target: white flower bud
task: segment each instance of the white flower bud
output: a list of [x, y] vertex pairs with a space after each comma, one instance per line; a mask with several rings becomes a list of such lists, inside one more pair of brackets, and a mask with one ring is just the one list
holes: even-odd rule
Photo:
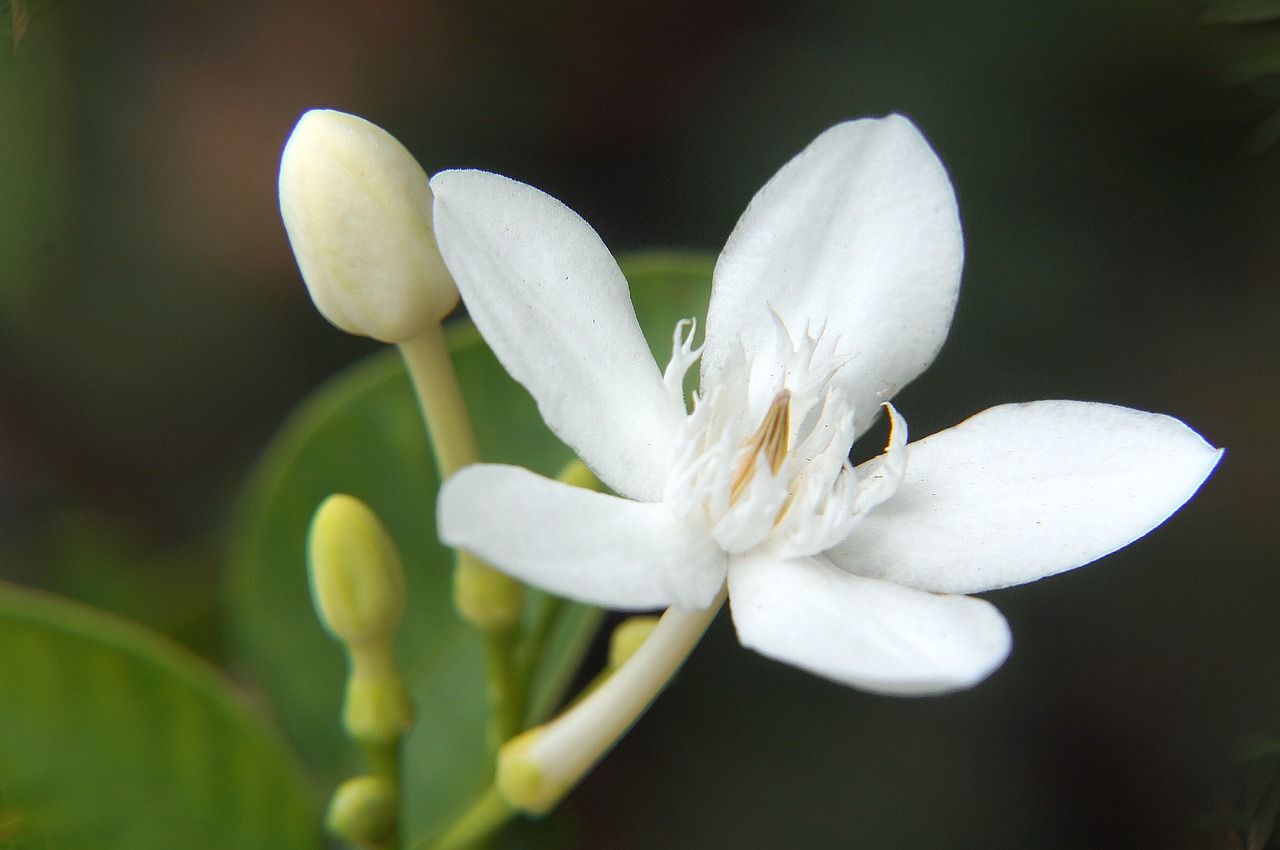
[[438, 250], [432, 226], [432, 195], [426, 174], [410, 153], [386, 131], [360, 118], [332, 110], [311, 110], [302, 116], [286, 144], [280, 164], [279, 199], [284, 224], [301, 272], [316, 306], [327, 319], [342, 330], [391, 343], [405, 342], [440, 320], [455, 307], [460, 296]]

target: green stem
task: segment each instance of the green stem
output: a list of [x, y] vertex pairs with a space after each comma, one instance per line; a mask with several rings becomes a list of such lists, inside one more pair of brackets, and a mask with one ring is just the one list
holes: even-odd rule
[[370, 774], [387, 780], [399, 790], [400, 784], [400, 747], [399, 742], [392, 744], [366, 745], [363, 749]]
[[531, 674], [533, 668], [541, 657], [557, 618], [567, 603], [563, 598], [552, 594], [545, 594], [533, 617], [533, 621], [528, 628], [520, 660], [521, 670], [525, 675]]
[[521, 731], [525, 689], [523, 678], [516, 669], [514, 653], [518, 640], [518, 631], [514, 629], [495, 629], [484, 632], [487, 676], [492, 703], [490, 722], [490, 741], [493, 751]]
[[[400, 740], [387, 744], [370, 744], [363, 747], [366, 762], [372, 775], [385, 779], [392, 784], [398, 797], [402, 797], [401, 773], [400, 764], [401, 751]], [[398, 822], [396, 828], [383, 844], [379, 845], [379, 850], [399, 850], [401, 843], [400, 826]]]
[[473, 847], [491, 835], [513, 818], [516, 813], [494, 786], [489, 786], [467, 811], [462, 814], [443, 834], [434, 840], [420, 844], [413, 850], [462, 850]]
[[[513, 653], [522, 603], [522, 586], [470, 555], [460, 552], [455, 570], [455, 599], [461, 615], [484, 630], [490, 691], [493, 705], [492, 729], [495, 735], [502, 735], [495, 746], [517, 732], [523, 708], [523, 687], [515, 673]], [[460, 468], [481, 460], [476, 440], [443, 328], [434, 324], [418, 336], [399, 344], [399, 349], [413, 384], [442, 481]]]
[[439, 324], [433, 324], [419, 336], [400, 343], [398, 347], [414, 387], [440, 474], [443, 480], [463, 466], [478, 462], [480, 456], [472, 426], [443, 329]]
[[519, 647], [519, 653], [515, 660], [516, 672], [527, 689], [531, 683], [535, 671], [545, 649], [558, 616], [567, 604], [563, 598], [549, 594], [543, 595], [532, 616], [532, 621], [526, 629], [524, 638]]

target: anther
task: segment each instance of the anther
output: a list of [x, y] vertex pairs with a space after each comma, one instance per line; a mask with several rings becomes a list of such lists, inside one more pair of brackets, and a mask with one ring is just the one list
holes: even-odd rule
[[771, 474], [777, 475], [788, 452], [790, 427], [789, 410], [791, 391], [783, 388], [775, 397], [758, 428], [744, 443], [747, 450], [738, 460], [731, 480], [730, 505], [734, 504], [741, 496], [753, 476], [758, 456], [764, 456], [769, 464]]

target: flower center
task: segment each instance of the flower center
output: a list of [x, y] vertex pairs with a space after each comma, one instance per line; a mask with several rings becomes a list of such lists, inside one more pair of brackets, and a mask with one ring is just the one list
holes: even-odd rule
[[[797, 345], [779, 322], [779, 342], [773, 355], [748, 363], [745, 353], [705, 378], [674, 446], [673, 468], [663, 498], [678, 514], [706, 522], [708, 532], [727, 553], [739, 555], [767, 542], [788, 558], [821, 553], [845, 539], [864, 512], [893, 494], [905, 470], [906, 424], [889, 408], [894, 425], [887, 453], [855, 469], [847, 459], [855, 436], [853, 407], [838, 377], [841, 363], [831, 344], [820, 345], [821, 334], [805, 333]], [[672, 361], [663, 378], [683, 407], [682, 377], [701, 352], [692, 348], [692, 322], [683, 322], [676, 328]], [[751, 400], [754, 389], [774, 393], [762, 416]]]

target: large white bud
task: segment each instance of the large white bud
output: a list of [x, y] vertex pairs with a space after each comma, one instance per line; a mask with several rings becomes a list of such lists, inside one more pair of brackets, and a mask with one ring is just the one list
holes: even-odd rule
[[408, 151], [390, 134], [366, 120], [338, 111], [316, 109], [302, 115], [284, 148], [279, 173], [279, 197], [283, 221], [299, 266], [314, 303], [328, 320], [345, 331], [396, 344], [413, 338], [448, 314], [456, 305], [460, 295], [439, 253], [432, 226], [432, 197], [426, 173]]

